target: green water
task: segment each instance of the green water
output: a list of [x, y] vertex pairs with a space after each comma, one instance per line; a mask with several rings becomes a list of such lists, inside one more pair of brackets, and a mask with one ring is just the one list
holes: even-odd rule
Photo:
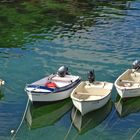
[[[56, 71], [61, 65], [65, 65], [69, 67], [69, 71], [73, 74], [81, 76], [84, 81], [89, 70], [95, 69], [96, 79], [105, 81], [114, 82], [119, 75], [127, 68], [131, 67], [132, 62], [136, 59], [140, 59], [140, 0], [130, 0], [132, 1], [122, 0], [117, 1], [113, 0], [79, 0], [75, 1], [69, 0], [33, 0], [27, 1], [23, 0], [19, 1], [15, 0], [11, 1], [0, 1], [0, 74], [0, 78], [5, 80], [5, 87], [1, 96], [0, 94], [0, 140], [7, 140], [11, 139], [10, 131], [17, 128], [22, 118], [28, 97], [24, 91], [25, 85], [41, 78], [44, 76]], [[71, 128], [72, 118], [71, 120], [72, 108], [67, 110], [60, 108], [61, 116], [55, 119], [55, 114], [53, 117], [54, 121], [48, 125], [47, 124], [35, 129], [31, 129], [25, 119], [15, 138], [18, 140], [61, 140], [65, 139], [72, 140], [93, 140], [127, 140], [131, 139], [138, 140], [140, 136], [140, 114], [139, 110], [140, 106], [138, 101], [129, 101], [126, 105], [130, 103], [139, 108], [132, 107], [132, 110], [122, 117], [120, 116], [115, 107], [114, 102], [116, 101], [117, 91], [113, 88], [111, 100], [113, 101], [112, 108], [109, 113], [106, 112], [98, 113], [103, 116], [103, 120], [97, 120], [97, 125], [91, 124], [92, 125], [84, 134], [79, 134], [78, 130], [73, 124]], [[43, 116], [37, 120], [43, 122], [44, 120]], [[47, 116], [45, 111], [41, 111]], [[91, 112], [91, 116], [95, 114]]]

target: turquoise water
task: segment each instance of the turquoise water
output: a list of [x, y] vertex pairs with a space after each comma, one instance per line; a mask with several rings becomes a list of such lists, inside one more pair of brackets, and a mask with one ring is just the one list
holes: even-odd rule
[[[94, 69], [96, 74], [96, 79], [99, 80], [114, 82], [117, 77], [127, 68], [131, 67], [132, 62], [136, 59], [140, 59], [140, 1], [138, 0], [129, 1], [125, 0], [121, 0], [117, 1], [113, 0], [96, 1], [96, 0], [60, 1], [51, 0], [47, 1], [42, 1], [32, 0], [34, 1], [8, 2], [0, 2], [0, 26], [1, 30], [0, 47], [0, 78], [6, 81], [3, 93], [4, 95], [0, 102], [0, 140], [6, 140], [11, 139], [11, 135], [10, 131], [17, 128], [22, 118], [28, 98], [24, 90], [25, 85], [41, 78], [46, 75], [56, 71], [61, 65], [65, 65], [69, 67], [69, 71], [76, 75], [80, 75], [84, 81], [88, 71]], [[126, 140], [131, 139], [138, 140], [140, 136], [140, 107], [139, 102], [135, 105], [136, 101], [132, 101], [131, 105], [137, 106], [139, 108], [134, 108], [121, 117], [117, 111], [114, 104], [117, 94], [115, 88], [113, 88], [111, 100], [113, 101], [112, 108], [107, 113], [106, 111], [98, 112], [103, 118], [94, 117], [95, 112], [86, 118], [87, 122], [93, 117], [97, 123], [92, 122], [90, 127], [86, 132], [79, 134], [78, 130], [74, 124], [71, 127], [72, 117], [71, 119], [72, 109], [60, 111], [63, 114], [48, 126], [47, 121], [42, 127], [31, 129], [26, 120], [25, 120], [22, 125], [15, 138], [18, 140], [32, 140], [36, 139], [41, 140], [56, 140], [60, 139], [77, 140], [93, 139], [98, 140]], [[38, 121], [44, 121], [40, 117]], [[54, 115], [53, 117], [58, 117]]]

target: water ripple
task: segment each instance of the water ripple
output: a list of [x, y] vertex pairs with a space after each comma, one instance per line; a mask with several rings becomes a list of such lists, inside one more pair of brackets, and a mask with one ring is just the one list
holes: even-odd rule
[[[0, 54], [1, 78], [6, 79], [7, 86], [12, 87], [13, 91], [6, 89], [4, 99], [5, 102], [1, 101], [0, 105], [1, 113], [0, 121], [3, 128], [0, 132], [1, 137], [4, 136], [5, 138], [9, 135], [9, 131], [13, 126], [17, 126], [21, 117], [27, 97], [24, 91], [25, 84], [32, 82], [49, 73], [54, 72], [62, 65], [67, 65], [71, 73], [79, 75], [86, 80], [87, 72], [92, 69], [95, 69], [96, 79], [114, 82], [117, 77], [127, 68], [131, 67], [131, 63], [136, 59], [139, 59], [140, 46], [140, 4], [139, 0], [129, 1], [110, 1], [106, 0], [96, 1], [79, 1], [81, 0], [72, 2], [61, 2], [62, 6], [55, 1], [48, 1], [52, 2], [49, 6], [47, 1], [38, 1], [37, 3], [34, 1], [30, 1], [18, 2], [12, 5], [7, 4], [1, 5], [2, 32], [0, 50]], [[83, 136], [79, 136], [78, 139], [89, 139], [89, 137], [104, 139], [126, 139], [131, 137], [139, 126], [139, 113], [129, 115], [127, 118], [120, 119], [117, 114], [113, 115], [111, 121], [107, 120], [103, 123]], [[43, 136], [47, 138], [46, 131], [54, 132], [55, 127], [50, 127], [30, 132], [29, 134], [27, 127], [23, 132], [28, 133], [28, 137], [33, 138], [36, 132], [41, 133], [45, 132]], [[59, 127], [55, 125], [58, 131], [55, 135], [61, 135], [61, 139], [65, 131], [63, 128], [62, 123]], [[105, 130], [101, 133], [101, 130], [106, 122], [108, 125]], [[70, 138], [76, 133], [73, 128]], [[117, 94], [114, 89], [113, 96]], [[98, 133], [100, 136], [95, 137]], [[16, 108], [15, 115], [13, 113]]]

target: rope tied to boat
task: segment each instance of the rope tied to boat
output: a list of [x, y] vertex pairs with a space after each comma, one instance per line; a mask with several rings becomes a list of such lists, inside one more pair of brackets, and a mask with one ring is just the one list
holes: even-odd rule
[[138, 128], [135, 133], [134, 133], [130, 139], [131, 140], [133, 140], [136, 135], [140, 132], [140, 128]]
[[[111, 120], [116, 112], [116, 110], [112, 111], [112, 114], [111, 114], [109, 119], [108, 122], [107, 121], [103, 128], [101, 132], [102, 132], [106, 129], [104, 128], [107, 128]], [[117, 109], [119, 105], [119, 103], [121, 100], [121, 98], [120, 98], [116, 106]], [[97, 137], [100, 137], [100, 133], [99, 135]], [[114, 121], [114, 123], [115, 123], [115, 122]], [[113, 124], [112, 123], [112, 125], [113, 125]], [[99, 139], [100, 138], [98, 138], [98, 139]]]
[[19, 130], [22, 125], [23, 122], [28, 108], [29, 102], [29, 97], [28, 99], [25, 110], [23, 114], [22, 120], [21, 121], [19, 125], [16, 130], [15, 132], [15, 130], [11, 130], [12, 137], [11, 140], [14, 140]]
[[66, 140], [72, 128], [72, 126], [74, 122], [77, 112], [77, 110], [76, 108], [74, 115], [74, 117], [73, 118], [70, 126], [67, 133], [66, 134], [64, 138], [64, 140]]

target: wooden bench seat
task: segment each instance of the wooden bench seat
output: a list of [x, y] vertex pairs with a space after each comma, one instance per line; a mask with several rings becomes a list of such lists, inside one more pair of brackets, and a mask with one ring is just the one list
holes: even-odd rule
[[97, 93], [92, 92], [94, 93], [84, 92], [77, 92], [74, 94], [82, 95], [95, 96], [103, 96], [107, 94], [103, 94], [99, 93], [99, 95], [97, 91]]

